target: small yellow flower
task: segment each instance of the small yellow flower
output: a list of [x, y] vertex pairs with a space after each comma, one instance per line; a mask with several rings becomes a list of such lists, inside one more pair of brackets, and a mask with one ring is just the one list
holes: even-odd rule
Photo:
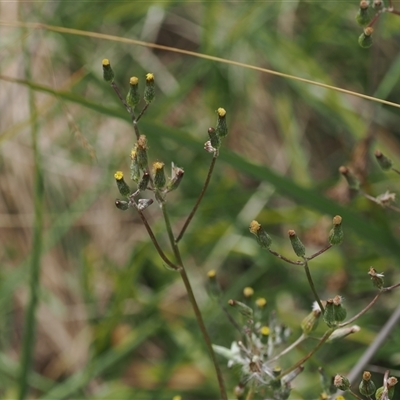
[[264, 298], [258, 298], [255, 303], [256, 303], [256, 305], [260, 308], [266, 307], [264, 306], [267, 304], [267, 300]]
[[214, 270], [210, 270], [210, 272], [209, 270], [207, 274], [208, 278], [212, 279], [210, 278], [215, 278], [216, 276], [216, 271]]
[[164, 167], [164, 163], [162, 162], [157, 162], [159, 161], [153, 163], [153, 167], [155, 171], [160, 170]]
[[138, 83], [138, 78], [134, 76], [130, 78], [130, 85], [137, 85]]
[[257, 234], [257, 233], [261, 227], [261, 225], [255, 220], [253, 220], [250, 224], [249, 228], [251, 233], [253, 234]]
[[102, 65], [105, 66], [105, 67], [110, 65], [110, 61], [107, 59], [103, 59], [102, 61]]
[[146, 76], [146, 81], [149, 82], [154, 81], [154, 74], [152, 73], [147, 73]]
[[270, 333], [270, 328], [267, 326], [263, 326], [262, 328], [261, 326], [260, 333], [264, 336], [268, 336]]
[[226, 114], [226, 110], [223, 108], [218, 108], [217, 112], [219, 116], [220, 117], [224, 117]]
[[116, 171], [114, 175], [115, 179], [119, 181], [119, 180], [123, 179], [123, 172], [121, 171]]
[[253, 288], [249, 287], [245, 287], [243, 290], [243, 292], [244, 296], [248, 298], [249, 297], [251, 297], [254, 293], [254, 292]]

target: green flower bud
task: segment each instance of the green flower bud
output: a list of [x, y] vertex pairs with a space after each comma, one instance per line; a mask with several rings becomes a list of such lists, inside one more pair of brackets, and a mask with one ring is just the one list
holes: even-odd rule
[[[281, 374], [282, 370], [282, 368], [278, 366], [275, 366], [272, 371], [272, 373], [274, 376], [276, 378]], [[271, 381], [271, 386], [274, 388], [280, 388], [282, 384], [281, 380], [280, 379], [274, 379], [276, 380]]]
[[333, 300], [334, 308], [334, 312], [336, 321], [341, 322], [345, 319], [347, 315], [347, 311], [343, 306], [342, 301], [342, 297], [337, 295], [338, 296], [335, 296]]
[[124, 180], [122, 171], [117, 171], [114, 175], [114, 177], [116, 181], [118, 189], [121, 195], [126, 196], [128, 196], [131, 192], [130, 188], [129, 187]]
[[304, 257], [305, 255], [305, 251], [306, 251], [305, 247], [299, 238], [296, 234], [294, 230], [289, 230], [288, 232], [292, 247], [295, 253], [298, 257]]
[[269, 249], [271, 245], [272, 241], [271, 237], [268, 234], [263, 228], [257, 221], [253, 220], [251, 223], [249, 228], [250, 232], [256, 236], [257, 241], [261, 247]]
[[104, 59], [102, 60], [103, 72], [103, 79], [107, 82], [113, 82], [114, 80], [114, 73], [111, 67], [110, 61], [108, 59]]
[[374, 383], [371, 379], [371, 374], [368, 370], [363, 372], [362, 380], [360, 383], [359, 388], [359, 392], [364, 396], [371, 396], [375, 393], [376, 389], [376, 387]]
[[237, 308], [240, 313], [245, 317], [249, 319], [253, 319], [253, 310], [249, 307], [243, 303], [235, 300], [233, 300], [232, 299], [228, 301], [228, 304], [233, 307]]
[[166, 179], [164, 169], [164, 163], [160, 162], [156, 162], [153, 164], [154, 174], [154, 185], [157, 189], [161, 189], [165, 186], [166, 182]]
[[317, 328], [321, 314], [321, 310], [317, 309], [319, 310], [314, 310], [302, 320], [301, 325], [301, 327], [303, 331], [303, 333], [307, 335], [314, 331]]
[[217, 112], [218, 116], [216, 128], [215, 130], [217, 135], [221, 138], [226, 137], [228, 133], [228, 130], [226, 120], [226, 110], [222, 108], [218, 108]]
[[121, 210], [127, 210], [129, 207], [129, 203], [126, 201], [121, 200], [117, 199], [115, 202], [116, 207]]
[[342, 306], [342, 300], [341, 296], [335, 296], [335, 298], [327, 300], [324, 312], [323, 318], [329, 327], [333, 327], [337, 325], [341, 322], [346, 318], [347, 313], [346, 309]]
[[354, 190], [359, 190], [360, 186], [360, 182], [359, 181], [356, 177], [347, 167], [343, 166], [342, 165], [339, 169], [339, 171], [344, 177], [348, 183], [349, 187]]
[[145, 172], [142, 177], [138, 184], [138, 189], [141, 191], [143, 191], [147, 189], [150, 179], [150, 174], [146, 172]]
[[370, 267], [368, 274], [370, 275], [371, 279], [373, 282], [374, 286], [378, 288], [378, 289], [382, 289], [384, 285], [384, 274], [382, 273], [377, 273], [377, 271], [372, 267]]
[[140, 135], [136, 145], [136, 154], [137, 162], [141, 170], [146, 170], [148, 162], [147, 151], [147, 140], [145, 135]]
[[138, 91], [138, 78], [136, 77], [131, 77], [130, 80], [130, 87], [128, 93], [126, 97], [126, 101], [129, 106], [133, 108], [139, 103], [140, 99], [140, 95]]
[[323, 318], [326, 323], [329, 327], [335, 326], [337, 323], [334, 313], [333, 300], [331, 299], [326, 302], [326, 304], [324, 310]]
[[176, 189], [177, 189], [181, 182], [184, 175], [184, 171], [182, 168], [176, 167], [172, 163], [172, 176], [169, 180], [167, 187], [168, 192], [170, 192]]
[[342, 217], [338, 215], [333, 218], [333, 227], [330, 232], [329, 235], [328, 239], [330, 244], [333, 245], [338, 245], [342, 243], [344, 235], [342, 227]]
[[377, 150], [374, 153], [375, 157], [379, 164], [382, 169], [382, 170], [386, 171], [391, 169], [393, 164], [392, 160], [391, 160], [381, 153], [381, 151]]
[[208, 132], [210, 140], [211, 145], [214, 149], [218, 149], [220, 147], [221, 143], [221, 141], [220, 136], [218, 136], [216, 131], [214, 128], [210, 127], [208, 130]]
[[363, 26], [367, 26], [371, 20], [373, 18], [372, 17], [369, 12], [369, 5], [368, 1], [364, 0], [361, 0], [360, 3], [358, 12], [356, 16], [356, 20], [359, 25]]
[[140, 169], [139, 164], [137, 158], [137, 153], [136, 148], [135, 148], [131, 150], [131, 156], [130, 154], [131, 162], [130, 168], [131, 172], [131, 179], [135, 182], [139, 182], [140, 176]]
[[372, 27], [368, 27], [364, 29], [363, 33], [359, 36], [358, 41], [359, 45], [363, 48], [368, 48], [372, 46], [372, 37], [373, 29]]
[[147, 75], [146, 73], [146, 84], [144, 94], [144, 99], [147, 104], [151, 103], [154, 99], [155, 95], [155, 85], [154, 76], [152, 73], [148, 73]]
[[345, 377], [341, 375], [337, 374], [334, 378], [334, 383], [335, 387], [343, 391], [345, 391], [349, 390], [350, 386], [350, 384], [349, 380]]

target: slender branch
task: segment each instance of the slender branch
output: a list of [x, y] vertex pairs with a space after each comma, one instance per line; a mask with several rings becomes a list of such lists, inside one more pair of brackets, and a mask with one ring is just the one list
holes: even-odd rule
[[145, 216], [141, 210], [137, 207], [136, 203], [134, 203], [141, 219], [156, 249], [158, 253], [164, 262], [170, 267], [175, 270], [180, 271], [181, 267], [174, 264], [170, 261], [164, 253], [160, 246]]
[[193, 309], [198, 324], [212, 360], [216, 373], [222, 400], [228, 400], [222, 375], [215, 353], [213, 349], [211, 340], [204, 323], [201, 312], [196, 301], [193, 290], [186, 272], [177, 243], [174, 239], [174, 237], [165, 201], [160, 203], [168, 235], [179, 269], [180, 274]]
[[293, 371], [297, 368], [314, 355], [319, 348], [327, 341], [332, 334], [334, 332], [335, 328], [330, 328], [324, 335], [320, 340], [318, 344], [305, 356], [300, 360], [297, 362], [292, 366], [281, 373], [276, 379], [278, 380]]
[[351, 395], [355, 398], [359, 400], [364, 400], [360, 397], [350, 389], [349, 388], [348, 393]]
[[361, 194], [369, 200], [379, 205], [384, 208], [388, 208], [393, 210], [397, 212], [400, 212], [400, 208], [390, 204], [386, 204], [381, 201], [375, 197], [372, 196], [364, 192], [360, 191]]
[[312, 260], [313, 259], [322, 254], [331, 248], [332, 247], [331, 243], [324, 248], [318, 251], [312, 255], [308, 257], [304, 257], [304, 261], [295, 261], [288, 258], [284, 256], [273, 250], [269, 249], [268, 250], [270, 253], [278, 258], [282, 259], [284, 261], [293, 265], [304, 265], [306, 261]]
[[307, 337], [303, 332], [298, 339], [289, 346], [282, 351], [282, 352], [270, 359], [268, 359], [268, 363], [274, 362], [289, 352], [293, 349], [299, 344], [304, 341]]
[[246, 398], [246, 400], [252, 400], [254, 396], [254, 388], [251, 387], [248, 392]]
[[[392, 167], [392, 171], [393, 171], [398, 174], [400, 175], [400, 170], [397, 169]], [[399, 16], [400, 14], [400, 12], [397, 12], [396, 15], [398, 13]]]
[[128, 105], [126, 101], [123, 97], [118, 87], [114, 81], [112, 81], [111, 84], [111, 86], [125, 107], [127, 111], [130, 115], [134, 117], [134, 114], [132, 108]]
[[343, 323], [338, 325], [338, 327], [342, 327], [346, 326], [350, 324], [356, 320], [361, 316], [367, 312], [376, 302], [382, 293], [382, 291], [380, 291], [367, 306], [363, 309], [357, 314], [349, 320]]
[[200, 203], [206, 191], [210, 181], [211, 177], [216, 161], [218, 154], [214, 153], [209, 169], [206, 179], [201, 192], [193, 208], [185, 222], [179, 234], [175, 240], [177, 244], [182, 238], [187, 228], [195, 214]]
[[274, 251], [270, 249], [267, 250], [273, 255], [279, 258], [288, 263], [295, 265], [304, 265], [304, 262], [302, 261], [294, 261], [289, 259]]
[[244, 333], [242, 331], [242, 329], [236, 321], [229, 312], [229, 310], [223, 305], [221, 301], [219, 301], [219, 303], [222, 309], [225, 313], [227, 317], [230, 322], [240, 333], [240, 334]]
[[384, 292], [390, 291], [398, 287], [400, 287], [400, 283], [393, 285], [389, 287], [383, 288], [381, 289], [383, 293]]
[[307, 279], [309, 283], [311, 289], [317, 302], [322, 314], [324, 313], [324, 308], [319, 297], [314, 284], [312, 278], [308, 265], [308, 262], [309, 261], [305, 260], [304, 267], [304, 269], [306, 273]]
[[326, 247], [318, 251], [312, 255], [308, 257], [305, 257], [308, 261], [313, 259], [322, 254], [331, 248], [333, 246], [330, 244], [329, 243]]
[[146, 103], [146, 104], [136, 119], [136, 123], [138, 122], [143, 115], [147, 109], [149, 107], [150, 103]]
[[381, 13], [377, 13], [372, 19], [367, 26], [368, 27], [372, 27], [374, 24], [378, 19], [380, 17]]

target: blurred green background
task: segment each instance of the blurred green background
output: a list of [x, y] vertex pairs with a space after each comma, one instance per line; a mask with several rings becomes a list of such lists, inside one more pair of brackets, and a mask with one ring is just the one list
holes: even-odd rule
[[[363, 181], [364, 190], [374, 196], [399, 187], [398, 175], [381, 173], [371, 155], [376, 147], [395, 160], [400, 160], [400, 109], [257, 71], [167, 51], [156, 50], [112, 40], [61, 33], [10, 24], [16, 21], [39, 23], [136, 39], [206, 54], [298, 76], [400, 103], [400, 49], [399, 18], [384, 14], [375, 29], [373, 47], [365, 51], [356, 43], [361, 30], [354, 20], [358, 3], [295, 1], [228, 2], [222, 1], [108, 2], [104, 1], [0, 2], [0, 101], [1, 107], [0, 130], [0, 397], [7, 399], [17, 398], [21, 382], [19, 370], [27, 328], [24, 320], [29, 301], [29, 285], [32, 267], [40, 271], [36, 320], [32, 370], [28, 375], [28, 398], [65, 399], [169, 399], [178, 394], [185, 399], [219, 399], [214, 372], [179, 275], [165, 269], [135, 211], [120, 212], [113, 204], [118, 195], [113, 176], [117, 168], [129, 176], [129, 155], [135, 135], [125, 109], [102, 76], [101, 60], [109, 58], [122, 91], [126, 93], [130, 76], [137, 75], [143, 85], [146, 72], [155, 73], [157, 96], [138, 126], [149, 139], [150, 158], [183, 167], [186, 175], [179, 189], [167, 198], [176, 234], [203, 186], [211, 156], [203, 150], [208, 126], [215, 126], [217, 107], [226, 108], [229, 131], [208, 190], [200, 208], [181, 243], [182, 254], [213, 342], [228, 347], [237, 334], [216, 303], [206, 295], [206, 272], [215, 268], [226, 297], [241, 300], [243, 287], [253, 286], [256, 297], [266, 297], [269, 311], [276, 310], [278, 319], [293, 330], [292, 340], [299, 336], [301, 319], [309, 312], [313, 298], [302, 270], [277, 260], [259, 248], [247, 229], [251, 220], [256, 219], [272, 234], [274, 250], [294, 259], [286, 231], [294, 228], [311, 254], [326, 245], [332, 217], [338, 213], [344, 217], [345, 242], [309, 263], [321, 298], [344, 295], [349, 317], [357, 313], [375, 295], [367, 273], [370, 266], [385, 272], [387, 284], [399, 283], [399, 215], [351, 194], [337, 170], [340, 165], [351, 165]], [[375, 307], [358, 321], [362, 331], [336, 345], [326, 345], [306, 366], [304, 373], [294, 382], [291, 399], [317, 399], [319, 392], [317, 369], [322, 364], [329, 374], [349, 372], [400, 301], [399, 292], [384, 295]], [[378, 372], [400, 369], [400, 330], [396, 327], [369, 367]], [[159, 208], [155, 204], [145, 212], [166, 254], [171, 254]], [[308, 352], [313, 343], [308, 342], [280, 361], [285, 369]], [[219, 357], [230, 393], [239, 380]], [[35, 182], [42, 175], [43, 190]]]

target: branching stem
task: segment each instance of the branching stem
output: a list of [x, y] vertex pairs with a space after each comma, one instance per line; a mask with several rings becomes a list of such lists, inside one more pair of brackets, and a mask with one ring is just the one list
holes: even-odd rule
[[218, 155], [217, 151], [213, 157], [210, 165], [208, 173], [201, 192], [193, 208], [185, 222], [179, 234], [175, 240], [177, 244], [182, 238], [187, 228], [195, 214], [200, 203], [206, 191], [210, 181], [212, 174]]

